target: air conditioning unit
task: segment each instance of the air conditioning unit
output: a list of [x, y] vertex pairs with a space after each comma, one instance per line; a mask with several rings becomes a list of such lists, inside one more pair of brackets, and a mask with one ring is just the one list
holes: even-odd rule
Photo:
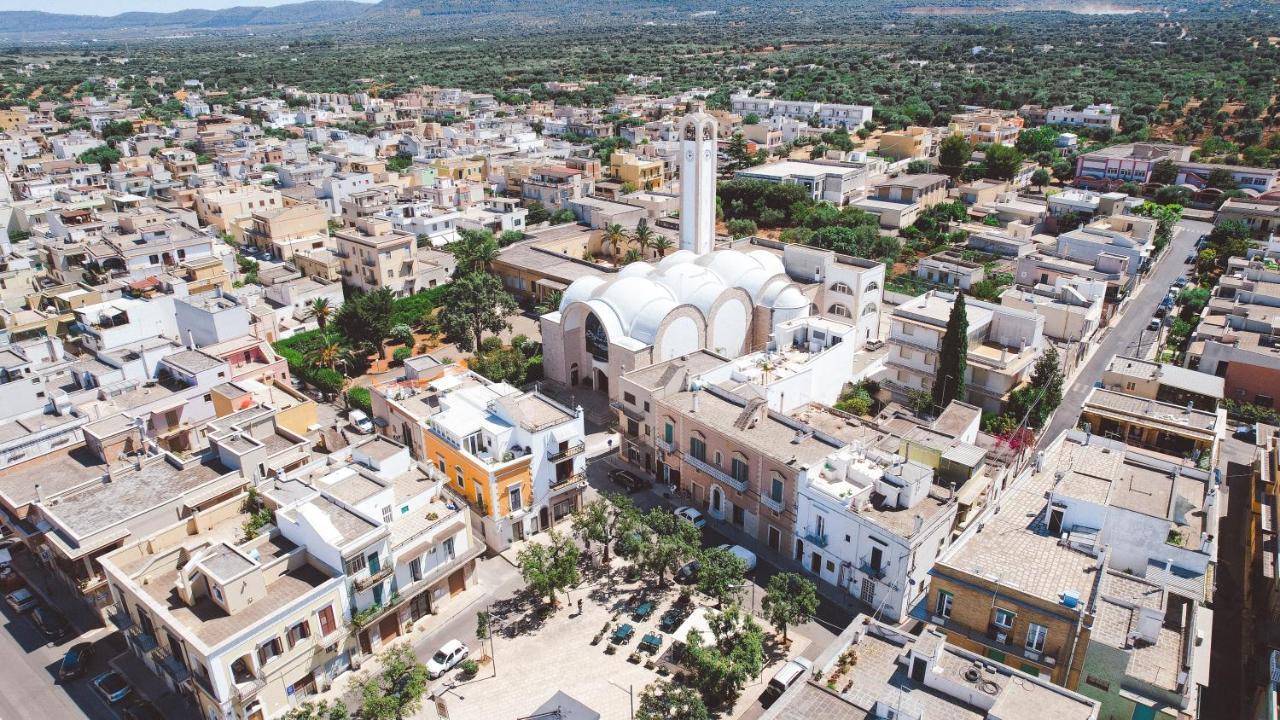
[[934, 624], [940, 626], [944, 626], [947, 622], [947, 618], [940, 616], [931, 616], [930, 620]]
[[1037, 652], [1029, 650], [1025, 650], [1024, 654], [1026, 658], [1036, 662], [1041, 662], [1041, 654]]
[[998, 631], [995, 633], [997, 642], [1004, 644], [1008, 644], [1008, 633], [1003, 631]]
[[1042, 659], [1043, 664], [1047, 666], [1052, 667], [1056, 666], [1056, 658], [1049, 656], [1044, 656]]

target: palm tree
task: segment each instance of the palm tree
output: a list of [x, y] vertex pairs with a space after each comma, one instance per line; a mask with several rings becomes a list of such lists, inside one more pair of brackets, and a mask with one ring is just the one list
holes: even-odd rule
[[641, 249], [646, 250], [651, 248], [657, 234], [642, 220], [637, 226], [631, 238], [638, 244]]
[[535, 309], [538, 315], [544, 315], [553, 312], [558, 311], [563, 295], [561, 291], [555, 290], [547, 295], [537, 304]]
[[348, 350], [341, 345], [336, 338], [327, 335], [321, 343], [310, 349], [307, 354], [308, 361], [315, 365], [333, 370], [340, 361], [347, 361], [350, 354]]
[[499, 252], [498, 244], [491, 232], [484, 231], [461, 230], [460, 239], [448, 246], [448, 250], [457, 258], [456, 269], [456, 275], [463, 275], [489, 269], [498, 256]]
[[667, 251], [675, 247], [675, 243], [672, 239], [665, 235], [657, 234], [653, 240], [649, 241], [648, 247], [654, 250], [658, 258], [663, 258]]
[[640, 251], [638, 248], [632, 247], [627, 250], [621, 261], [621, 265], [627, 265], [642, 260], [642, 256]]
[[616, 223], [606, 226], [602, 240], [611, 246], [611, 256], [616, 259], [619, 254], [621, 244], [629, 239], [625, 229], [619, 224]]
[[327, 297], [320, 297], [312, 300], [309, 304], [306, 314], [307, 318], [316, 320], [321, 331], [325, 329], [329, 318], [333, 314], [334, 310]]

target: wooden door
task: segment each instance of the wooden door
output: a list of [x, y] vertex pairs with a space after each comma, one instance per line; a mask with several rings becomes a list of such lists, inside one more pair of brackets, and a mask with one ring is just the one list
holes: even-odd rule
[[449, 589], [451, 597], [461, 592], [465, 589], [465, 577], [463, 569], [459, 569], [450, 575], [448, 579]]
[[399, 625], [397, 613], [392, 613], [380, 621], [379, 626], [379, 633], [381, 637], [381, 641], [384, 645], [399, 636]]

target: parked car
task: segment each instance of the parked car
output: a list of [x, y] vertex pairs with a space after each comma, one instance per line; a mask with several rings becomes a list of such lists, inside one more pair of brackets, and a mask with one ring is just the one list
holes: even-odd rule
[[1197, 259], [1197, 255], [1193, 253], [1186, 256], [1184, 263], [1187, 264], [1194, 264]]
[[643, 478], [627, 470], [619, 469], [615, 469], [610, 471], [608, 475], [611, 480], [629, 493], [633, 493], [637, 491], [645, 489], [651, 486], [652, 482], [646, 478]]
[[1168, 309], [1163, 303], [1155, 309], [1154, 318], [1161, 318], [1167, 313]]
[[158, 708], [150, 702], [141, 701], [126, 708], [123, 712], [123, 720], [166, 720], [160, 712]]
[[778, 670], [769, 682], [765, 692], [765, 698], [771, 701], [775, 700], [783, 694], [789, 688], [799, 682], [812, 671], [812, 662], [806, 658], [800, 657], [788, 661]]
[[751, 551], [739, 545], [724, 544], [717, 547], [720, 549], [726, 551], [742, 560], [746, 566], [746, 571], [749, 572], [755, 569], [757, 562], [756, 555]]
[[465, 659], [469, 653], [469, 648], [460, 641], [455, 639], [450, 641], [440, 648], [426, 663], [429, 679], [436, 679]]
[[55, 609], [39, 604], [33, 611], [31, 617], [33, 623], [48, 640], [56, 642], [65, 637], [70, 632], [70, 625], [64, 616]]
[[677, 508], [674, 512], [677, 516], [691, 523], [698, 528], [703, 528], [706, 523], [704, 515], [696, 509], [688, 506], [682, 506]]
[[1181, 288], [1186, 285], [1187, 279], [1185, 275], [1179, 275], [1174, 282], [1174, 287]]
[[1153, 317], [1151, 321], [1148, 323], [1147, 330], [1150, 331], [1158, 331], [1161, 326], [1161, 319], [1157, 317]]
[[83, 642], [75, 644], [65, 653], [58, 671], [59, 680], [65, 681], [82, 677], [86, 672], [95, 654], [95, 650], [92, 642]]
[[681, 567], [675, 574], [674, 579], [677, 584], [687, 585], [697, 582], [698, 574], [701, 568], [700, 560], [693, 560]]
[[115, 671], [108, 671], [94, 678], [91, 685], [111, 704], [118, 704], [131, 695], [132, 689], [122, 675]]
[[370, 434], [374, 432], [374, 427], [370, 418], [362, 411], [358, 409], [350, 410], [349, 419], [350, 423], [355, 430], [362, 434]]
[[5, 601], [15, 612], [24, 613], [33, 609], [39, 604], [37, 599], [27, 588], [23, 587], [5, 595]]

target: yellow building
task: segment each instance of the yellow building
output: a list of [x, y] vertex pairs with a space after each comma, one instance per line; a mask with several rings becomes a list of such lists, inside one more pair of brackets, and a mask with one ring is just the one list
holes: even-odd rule
[[523, 392], [505, 383], [494, 383], [458, 364], [441, 365], [426, 357], [409, 360], [406, 378], [373, 387], [371, 401], [379, 432], [409, 447], [414, 458], [430, 465], [482, 518], [486, 544], [498, 552], [517, 541], [555, 525], [579, 507], [585, 484], [585, 445], [581, 410], [572, 410], [537, 392]]
[[639, 190], [657, 190], [662, 188], [664, 184], [663, 173], [663, 163], [659, 160], [651, 160], [639, 158], [635, 154], [626, 152], [614, 152], [610, 158], [610, 173], [614, 178], [631, 185]]
[[438, 159], [433, 164], [437, 172], [437, 177], [461, 181], [482, 182], [484, 178], [484, 168], [485, 164], [483, 160], [463, 159], [458, 158], [454, 159]]
[[903, 130], [890, 131], [882, 134], [879, 139], [879, 154], [894, 160], [927, 158], [932, 153], [932, 132], [928, 127], [910, 126]]

